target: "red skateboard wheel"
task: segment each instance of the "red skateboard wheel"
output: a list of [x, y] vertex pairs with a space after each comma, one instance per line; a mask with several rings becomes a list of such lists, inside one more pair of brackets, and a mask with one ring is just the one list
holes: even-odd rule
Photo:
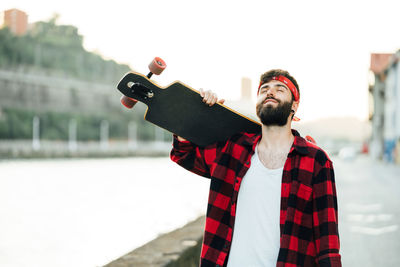
[[165, 68], [166, 68], [166, 64], [164, 60], [163, 60], [159, 57], [155, 57], [149, 65], [149, 71], [156, 75], [160, 75]]
[[133, 107], [138, 101], [136, 99], [130, 98], [126, 96], [122, 96], [120, 100], [122, 104], [123, 105], [127, 108], [129, 109], [133, 108]]

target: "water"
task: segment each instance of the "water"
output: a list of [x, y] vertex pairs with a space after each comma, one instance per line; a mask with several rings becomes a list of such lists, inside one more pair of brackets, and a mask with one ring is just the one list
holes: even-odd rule
[[209, 180], [190, 173], [166, 158], [127, 158], [123, 159], [47, 160], [23, 161], [10, 161], [0, 162], [0, 266], [16, 267], [77, 266], [101, 266], [133, 250], [161, 234], [179, 227], [205, 213], [207, 203]]

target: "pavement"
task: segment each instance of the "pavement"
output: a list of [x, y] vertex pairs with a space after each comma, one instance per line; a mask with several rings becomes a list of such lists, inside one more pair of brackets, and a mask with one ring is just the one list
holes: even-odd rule
[[334, 166], [338, 199], [339, 217], [339, 231], [341, 244], [342, 266], [362, 267], [383, 266], [391, 267], [400, 266], [400, 166], [372, 160], [369, 157], [361, 155], [353, 159], [349, 159], [332, 158]]

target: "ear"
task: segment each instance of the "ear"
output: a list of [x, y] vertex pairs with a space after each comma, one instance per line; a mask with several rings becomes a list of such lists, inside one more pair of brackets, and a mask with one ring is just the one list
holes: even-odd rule
[[293, 101], [292, 108], [291, 109], [293, 113], [296, 113], [299, 105], [299, 101]]

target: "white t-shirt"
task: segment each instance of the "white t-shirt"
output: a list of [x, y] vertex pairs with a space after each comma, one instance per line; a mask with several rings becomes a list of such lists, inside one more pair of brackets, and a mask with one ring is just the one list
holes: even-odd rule
[[255, 152], [251, 160], [251, 165], [244, 177], [241, 183], [239, 191], [236, 212], [236, 216], [231, 247], [227, 267], [275, 267], [276, 265], [280, 246], [280, 216], [281, 186], [283, 171], [283, 167], [278, 169], [268, 169], [259, 160], [256, 146]]

